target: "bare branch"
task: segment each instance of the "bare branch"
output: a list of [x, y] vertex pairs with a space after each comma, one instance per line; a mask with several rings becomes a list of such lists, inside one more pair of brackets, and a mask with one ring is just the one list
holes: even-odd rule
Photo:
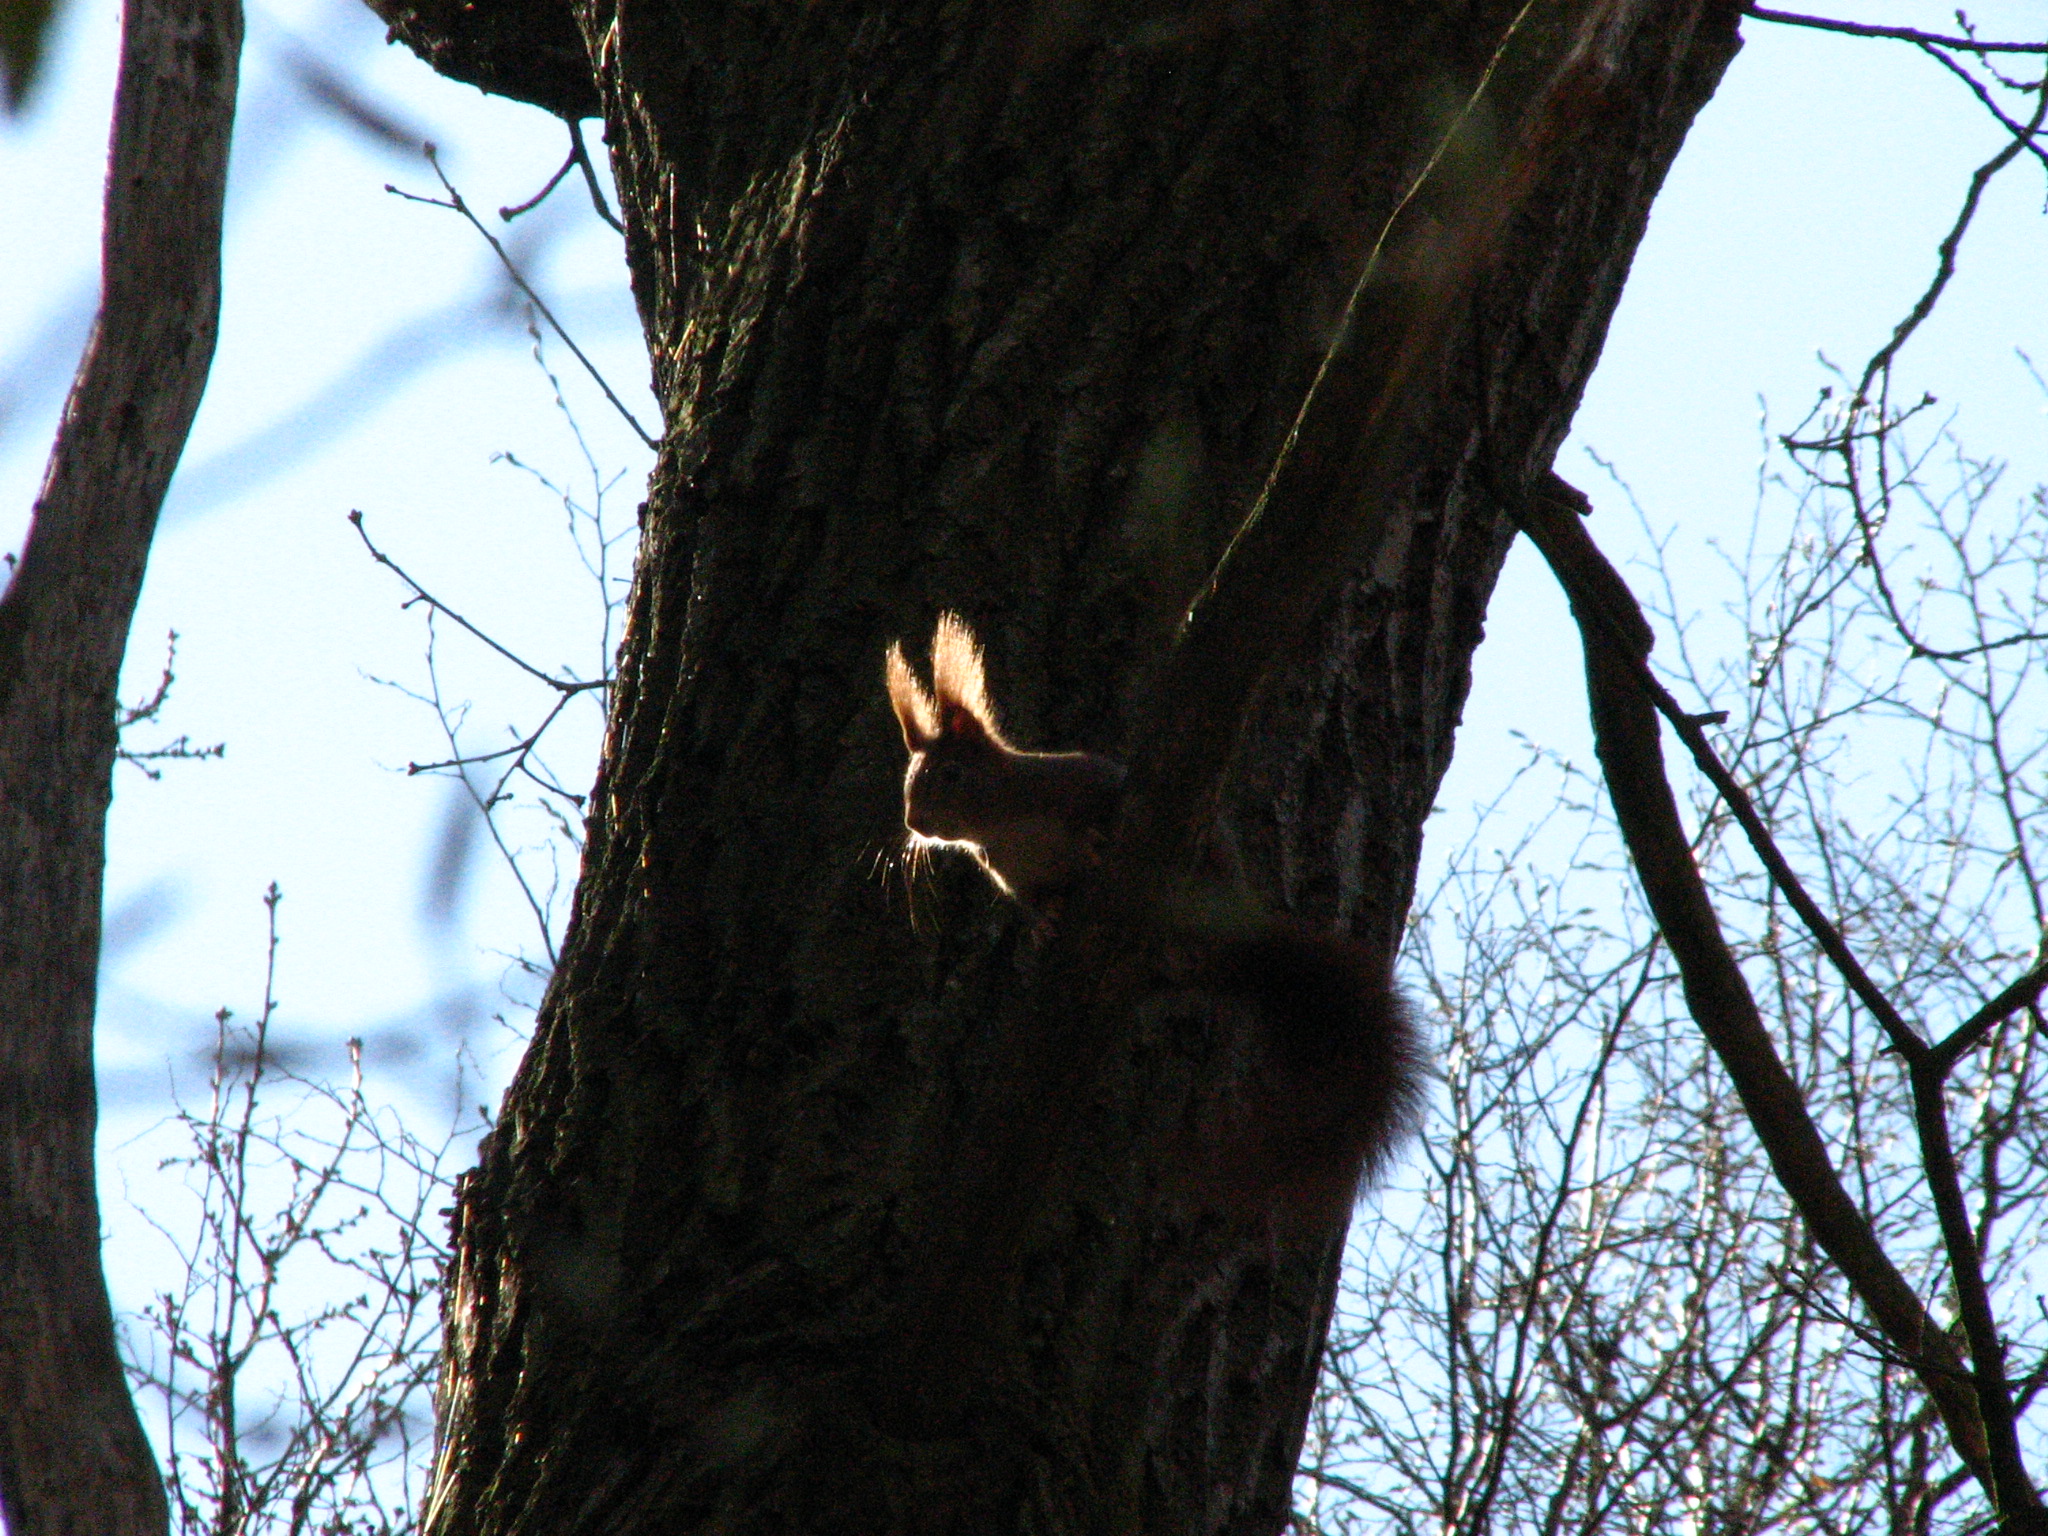
[[[1650, 632], [1625, 584], [1578, 523], [1550, 513], [1553, 506], [1575, 511], [1584, 495], [1553, 476], [1551, 493], [1531, 498], [1520, 514], [1521, 523], [1550, 563], [1581, 617], [1621, 659], [1658, 713], [1664, 716], [1731, 810], [1773, 880], [1851, 988], [1884, 1029], [1891, 1048], [1911, 1063], [1924, 1055], [1927, 1045], [1863, 968], [1840, 933], [1791, 868], [1745, 788], [1721, 762], [1693, 713], [1684, 710], [1647, 666]], [[1540, 515], [1527, 510], [1532, 505], [1544, 509]]]
[[1954, 274], [1960, 242], [1973, 221], [1989, 182], [2032, 144], [2048, 116], [2048, 86], [2040, 89], [2032, 116], [2011, 135], [2007, 144], [1973, 172], [1961, 209], [1939, 246], [1936, 275], [1908, 314], [1895, 328], [1892, 337], [1867, 363], [1855, 396], [1858, 401], [1867, 399], [1872, 384], [1882, 370], [1887, 369], [1905, 343], [1931, 313]]
[[[116, 749], [117, 759], [137, 767], [151, 780], [159, 780], [162, 772], [150, 764], [165, 761], [192, 761], [222, 758], [225, 750], [224, 742], [195, 748], [187, 735], [181, 735], [165, 745], [147, 749], [132, 748], [121, 742]], [[169, 631], [164, 667], [157, 686], [150, 697], [132, 706], [119, 706], [116, 717], [116, 733], [125, 733], [131, 726], [157, 720], [166, 704], [175, 679], [174, 667], [177, 631]]]
[[2017, 1415], [2005, 1371], [2004, 1354], [1984, 1275], [1982, 1256], [1968, 1216], [1947, 1118], [1943, 1077], [1924, 1061], [1914, 1064], [1911, 1081], [1923, 1170], [1939, 1223], [1958, 1310], [1968, 1342], [1972, 1366], [1970, 1378], [1991, 1457], [1992, 1495], [2003, 1526], [2014, 1532], [2037, 1532], [2048, 1527], [2048, 1515], [2023, 1463], [2017, 1439]]
[[1858, 36], [1902, 40], [1929, 47], [1948, 48], [1979, 54], [2005, 53], [2048, 54], [2048, 43], [2024, 42], [1984, 42], [1973, 37], [1936, 34], [1912, 28], [1863, 23], [1775, 10], [1749, 3], [1743, 7], [1743, 14], [1760, 20]]
[[189, 1536], [264, 1531], [405, 1532], [416, 1528], [417, 1481], [428, 1436], [426, 1407], [439, 1351], [436, 1213], [451, 1189], [442, 1167], [462, 1137], [428, 1146], [370, 1105], [363, 1088], [361, 1042], [349, 1041], [350, 1078], [342, 1085], [313, 1084], [282, 1069], [275, 1044], [278, 887], [266, 892], [269, 934], [262, 1007], [246, 1028], [219, 1010], [207, 1105], [174, 1116], [188, 1148], [162, 1164], [182, 1176], [191, 1204], [187, 1221], [143, 1212], [180, 1255], [183, 1274], [143, 1312], [132, 1373], [138, 1392], [161, 1403], [168, 1483], [179, 1530]]
[[[1682, 973], [1690, 1010], [1728, 1071], [1780, 1181], [1819, 1243], [1840, 1269], [1939, 1409], [1956, 1448], [2003, 1508], [2017, 1447], [1991, 1447], [1975, 1396], [1950, 1341], [1882, 1247], [1863, 1212], [1847, 1195], [1801, 1092], [1783, 1065], [1740, 968], [1730, 954], [1682, 829], [1665, 773], [1655, 722], [1662, 689], [1646, 673], [1650, 633], [1623, 581], [1594, 547], [1574, 509], [1584, 497], [1557, 482], [1560, 490], [1528, 500], [1518, 514], [1569, 597], [1583, 634], [1596, 741], [1611, 797], [1644, 889]], [[1665, 713], [1683, 733], [1683, 713], [1672, 704]], [[1716, 789], [1740, 791], [1721, 769]]]
[[511, 280], [582, 365], [623, 420], [650, 450], [659, 446], [619, 398], [606, 379], [576, 343], [518, 269], [501, 242], [481, 222], [440, 167], [436, 145], [425, 145], [425, 154], [447, 194], [446, 200], [420, 196], [387, 184], [384, 190], [404, 200], [445, 208], [460, 214], [492, 248]]
[[434, 611], [445, 615], [473, 637], [530, 676], [565, 696], [608, 687], [612, 679], [608, 677], [586, 680], [566, 680], [558, 678], [524, 660], [431, 594], [370, 540], [361, 510], [352, 510], [347, 516], [375, 561], [392, 570], [414, 593], [413, 601], [424, 603]]
[[499, 210], [500, 220], [507, 222], [528, 212], [541, 204], [578, 163], [577, 151], [572, 147], [560, 166], [534, 195], [518, 204], [501, 206]]
[[1929, 1053], [1930, 1066], [1944, 1075], [1958, 1059], [1972, 1049], [1992, 1030], [2016, 1013], [2037, 1003], [2048, 988], [2048, 953], [2036, 964], [1986, 1003], [1972, 1017], [1935, 1045]]
[[595, 211], [602, 220], [620, 234], [625, 234], [624, 225], [607, 204], [584, 140], [581, 119], [567, 116], [566, 121], [572, 143], [572, 157], [582, 172]]

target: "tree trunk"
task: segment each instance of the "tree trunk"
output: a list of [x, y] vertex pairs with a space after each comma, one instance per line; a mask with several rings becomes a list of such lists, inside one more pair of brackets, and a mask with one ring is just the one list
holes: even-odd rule
[[[1726, 0], [1443, 4], [627, 5], [588, 0], [575, 12], [608, 124], [635, 286], [666, 417], [574, 921], [527, 1058], [459, 1204], [433, 1532], [1280, 1530], [1341, 1257], [1344, 1213], [1219, 1196], [1189, 1133], [1232, 1081], [1232, 1027], [1091, 975], [1156, 937], [1083, 892], [1051, 939], [957, 859], [909, 894], [875, 867], [900, 838], [902, 749], [882, 693], [882, 649], [955, 607], [976, 625], [1013, 738], [1131, 759], [1145, 813], [1199, 835], [1214, 819], [1267, 904], [1392, 947], [1510, 529], [1500, 509], [1546, 472], [1592, 365], [1659, 180], [1736, 44]], [[506, 5], [381, 12], [438, 67], [560, 105], [558, 20]], [[1188, 630], [1181, 622], [1255, 502], [1281, 558], [1234, 559]], [[547, 56], [522, 88], [516, 21]], [[1106, 879], [1146, 837], [1128, 812]]]
[[0, 1505], [13, 1536], [144, 1536], [167, 1527], [160, 1476], [128, 1394], [103, 1275], [94, 1163], [96, 1113], [92, 1053], [106, 813], [117, 744], [115, 689], [157, 515], [205, 387], [218, 327], [221, 218], [242, 32], [239, 0], [129, 0], [125, 10], [104, 219], [101, 309], [59, 431], [18, 569], [0, 601]]

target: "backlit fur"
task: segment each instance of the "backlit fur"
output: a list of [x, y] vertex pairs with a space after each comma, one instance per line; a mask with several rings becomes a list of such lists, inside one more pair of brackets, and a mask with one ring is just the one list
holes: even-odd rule
[[932, 688], [926, 689], [896, 643], [889, 648], [884, 665], [889, 694], [910, 758], [904, 781], [904, 821], [914, 843], [957, 846], [973, 854], [1003, 893], [1029, 901], [1068, 881], [1093, 862], [1114, 810], [1124, 771], [1112, 760], [1084, 753], [1032, 753], [1012, 748], [997, 724], [980, 645], [965, 620], [951, 612], [940, 615], [933, 638]]

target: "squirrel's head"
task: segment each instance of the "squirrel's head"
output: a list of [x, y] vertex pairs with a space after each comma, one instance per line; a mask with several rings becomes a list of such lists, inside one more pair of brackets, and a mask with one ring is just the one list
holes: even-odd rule
[[996, 725], [979, 644], [965, 621], [951, 612], [940, 615], [932, 644], [932, 687], [928, 692], [904, 656], [900, 642], [891, 646], [886, 657], [887, 688], [910, 758], [905, 780], [905, 824], [914, 835], [934, 841], [979, 843], [993, 816], [998, 818], [1011, 792], [1014, 753]]

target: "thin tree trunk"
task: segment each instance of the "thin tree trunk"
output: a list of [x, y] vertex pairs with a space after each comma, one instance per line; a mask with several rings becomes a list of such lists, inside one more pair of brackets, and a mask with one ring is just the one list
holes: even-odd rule
[[[1663, 172], [1734, 48], [1734, 8], [1720, 2], [1486, 4], [624, 6], [589, 0], [576, 11], [606, 114], [636, 289], [666, 418], [572, 933], [502, 1120], [459, 1198], [433, 1532], [1279, 1530], [1342, 1253], [1343, 1213], [1238, 1207], [1202, 1184], [1205, 1118], [1229, 1089], [1242, 1040], [1148, 982], [1153, 935], [1087, 902], [1049, 945], [970, 868], [942, 865], [915, 899], [872, 871], [900, 835], [901, 748], [881, 688], [883, 647], [955, 607], [980, 631], [1010, 733], [1030, 748], [1091, 748], [1149, 765], [1139, 842], [1175, 861], [1218, 810], [1249, 878], [1275, 908], [1392, 947], [1510, 528], [1499, 509], [1545, 472], [1570, 420]], [[1334, 391], [1300, 421], [1301, 473], [1274, 481], [1264, 604], [1242, 576], [1190, 669], [1180, 622], [1256, 500], [1326, 359]], [[386, 18], [431, 60], [519, 92], [508, 5], [449, 12], [390, 6]], [[1090, 967], [1129, 963], [1137, 984], [1104, 1007]], [[1382, 231], [1388, 246], [1349, 318], [1346, 307]], [[558, 50], [530, 94], [560, 98]]]
[[140, 1536], [167, 1528], [158, 1471], [127, 1391], [101, 1265], [101, 1226], [95, 1186], [92, 1049], [106, 810], [110, 799], [119, 669], [158, 511], [203, 391], [216, 337], [222, 205], [242, 32], [238, 0], [133, 0], [126, 6], [107, 188], [100, 315], [66, 409], [20, 563], [0, 603], [0, 1503], [13, 1536]]

